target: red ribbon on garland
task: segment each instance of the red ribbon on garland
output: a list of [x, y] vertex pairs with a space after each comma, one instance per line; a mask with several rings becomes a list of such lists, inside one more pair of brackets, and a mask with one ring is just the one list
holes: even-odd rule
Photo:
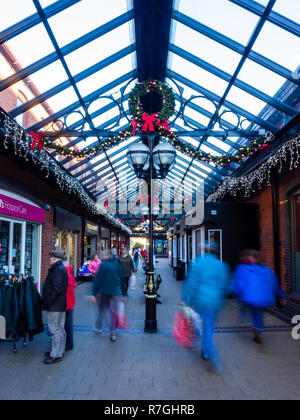
[[37, 134], [32, 131], [31, 130], [30, 134], [33, 138], [34, 139], [30, 147], [31, 150], [35, 150], [36, 148], [37, 143], [38, 145], [38, 149], [39, 151], [43, 150], [44, 146], [43, 144], [44, 140], [44, 133], [42, 132], [40, 132]]
[[144, 113], [143, 116], [143, 121], [145, 121], [144, 125], [143, 126], [142, 131], [146, 132], [149, 131], [155, 131], [154, 125], [153, 125], [156, 121], [156, 114], [148, 115], [150, 114]]
[[262, 144], [259, 150], [260, 150], [261, 157], [263, 157], [263, 153], [266, 149], [267, 150], [271, 149], [271, 146], [269, 144], [263, 143], [265, 144]]

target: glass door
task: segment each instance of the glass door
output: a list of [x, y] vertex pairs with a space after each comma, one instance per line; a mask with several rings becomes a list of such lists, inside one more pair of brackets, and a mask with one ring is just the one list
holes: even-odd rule
[[208, 231], [208, 239], [209, 245], [214, 245], [216, 248], [217, 252], [216, 254], [217, 258], [221, 260], [221, 262], [223, 257], [222, 252], [222, 230], [216, 229], [217, 230], [213, 229]]

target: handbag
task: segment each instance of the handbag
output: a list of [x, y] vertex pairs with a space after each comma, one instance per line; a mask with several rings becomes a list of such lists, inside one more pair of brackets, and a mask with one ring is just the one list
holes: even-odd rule
[[134, 275], [133, 274], [130, 278], [130, 289], [132, 290], [136, 290], [137, 283], [136, 280], [136, 276]]

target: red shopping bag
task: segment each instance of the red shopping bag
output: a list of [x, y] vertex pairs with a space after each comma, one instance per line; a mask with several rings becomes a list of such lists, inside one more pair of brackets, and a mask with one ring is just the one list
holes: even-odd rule
[[125, 303], [122, 301], [120, 301], [117, 306], [117, 309], [114, 315], [115, 317], [115, 325], [117, 329], [125, 330], [129, 329], [129, 325], [128, 318], [126, 312]]
[[178, 311], [175, 315], [174, 323], [173, 328], [173, 332], [172, 334], [174, 338], [180, 347], [187, 348], [192, 348], [194, 344], [194, 336], [193, 327], [191, 322], [190, 319], [185, 316], [183, 312]]

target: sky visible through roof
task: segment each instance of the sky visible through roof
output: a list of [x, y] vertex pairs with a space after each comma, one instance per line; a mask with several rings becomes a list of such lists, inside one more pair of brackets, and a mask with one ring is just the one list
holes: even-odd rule
[[[211, 72], [192, 63], [177, 53], [169, 52], [168, 66], [169, 70], [183, 76], [221, 98], [224, 94], [228, 85], [227, 75], [232, 76], [241, 60], [241, 54], [173, 19], [170, 43], [217, 69], [222, 71], [225, 76], [221, 78]], [[181, 0], [175, 2], [177, 11], [220, 33], [245, 47], [248, 43], [259, 21], [260, 17], [229, 0]], [[82, 0], [47, 19], [60, 48], [62, 48], [88, 33], [127, 12], [131, 1], [121, 0]], [[76, 76], [110, 56], [135, 43], [134, 22], [132, 20], [64, 56], [72, 76]], [[253, 47], [253, 51], [293, 72], [300, 65], [300, 45], [298, 36], [267, 21], [264, 25]], [[54, 47], [43, 24], [38, 25], [7, 41], [6, 45], [12, 52], [22, 67], [27, 67], [55, 51]], [[136, 52], [132, 52], [76, 83], [80, 94], [84, 98], [103, 86], [136, 69]], [[272, 99], [286, 82], [285, 78], [248, 58], [247, 58], [238, 76], [238, 80], [252, 86]], [[0, 18], [0, 32], [37, 12], [32, 0], [10, 0], [3, 2]], [[65, 81], [69, 78], [60, 61], [56, 61], [29, 76], [39, 91], [43, 93]], [[267, 105], [265, 101], [248, 93], [236, 86], [232, 86], [226, 100], [256, 116], [260, 115]], [[45, 100], [55, 113], [78, 101], [78, 97], [73, 87], [71, 86]], [[272, 10], [300, 25], [300, 7], [299, 0], [277, 0]], [[235, 137], [229, 138], [231, 145], [219, 139], [211, 137], [201, 146], [202, 150], [214, 154], [233, 151], [232, 144], [240, 140]], [[115, 121], [108, 126], [107, 122], [118, 118], [118, 109], [115, 108], [92, 119], [95, 126], [114, 127]], [[197, 123], [199, 127], [207, 127], [211, 118], [187, 107], [186, 116]], [[92, 159], [93, 169], [92, 175], [107, 165], [102, 154]], [[204, 177], [214, 169], [199, 162], [193, 162], [193, 169]], [[111, 102], [107, 99], [102, 99], [93, 103], [89, 109], [90, 115]], [[203, 99], [198, 99], [193, 102], [210, 113], [214, 111], [211, 103]], [[4, 62], [0, 60], [0, 80], [13, 74], [12, 70], [6, 67]], [[189, 99], [191, 95], [199, 95], [199, 92], [190, 87], [184, 86], [184, 99]], [[83, 148], [96, 142], [97, 138], [91, 138], [78, 142], [77, 147]], [[190, 130], [180, 117], [176, 122], [176, 130]], [[236, 125], [236, 116], [227, 113], [224, 118], [227, 122]], [[105, 93], [113, 93], [116, 100], [120, 97], [119, 89], [124, 83]], [[39, 105], [35, 105], [40, 117], [47, 118], [47, 112]], [[55, 0], [40, 0], [41, 7], [46, 7], [55, 3]], [[200, 139], [185, 136], [185, 140], [197, 146]], [[72, 124], [79, 120], [80, 116], [74, 114], [68, 121]], [[125, 117], [118, 122], [120, 127], [126, 126], [127, 122]], [[108, 152], [108, 156], [125, 146], [124, 144]], [[279, 111], [269, 105], [268, 115]], [[121, 162], [119, 154], [115, 154], [112, 162]], [[268, 0], [257, 0], [260, 5], [267, 6]], [[293, 116], [281, 114], [286, 123]], [[125, 144], [129, 145], [137, 139], [132, 138]], [[84, 179], [87, 175], [83, 173], [78, 179]], [[227, 111], [228, 107], [222, 106], [221, 111]], [[68, 162], [69, 170], [75, 164]], [[128, 93], [133, 85], [129, 85], [126, 91]], [[189, 163], [189, 158], [182, 156], [185, 161]], [[80, 166], [75, 173], [80, 173]], [[5, 109], [9, 113], [13, 109]]]

